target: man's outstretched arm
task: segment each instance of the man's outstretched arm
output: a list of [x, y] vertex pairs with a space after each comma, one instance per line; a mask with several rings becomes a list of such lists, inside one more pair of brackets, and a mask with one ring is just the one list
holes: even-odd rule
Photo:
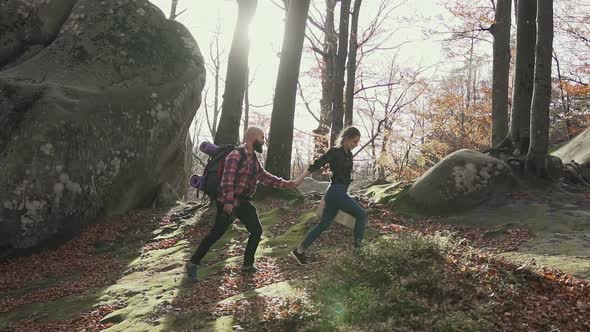
[[295, 183], [292, 181], [286, 180], [280, 177], [273, 175], [264, 169], [259, 161], [258, 163], [259, 170], [257, 174], [257, 180], [267, 186], [278, 188], [295, 188]]

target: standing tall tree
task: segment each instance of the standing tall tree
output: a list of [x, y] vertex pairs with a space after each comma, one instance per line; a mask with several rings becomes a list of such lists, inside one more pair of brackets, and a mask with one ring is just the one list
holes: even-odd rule
[[179, 0], [172, 0], [171, 3], [171, 8], [169, 18], [171, 20], [175, 20], [182, 14], [186, 11], [186, 8], [177, 13], [177, 8]]
[[214, 89], [213, 102], [212, 115], [209, 114], [207, 99], [208, 90], [205, 91], [205, 100], [203, 104], [207, 123], [212, 138], [215, 139], [218, 124], [218, 120], [221, 109], [219, 106], [219, 84], [222, 79], [220, 74], [221, 66], [221, 59], [226, 50], [222, 50], [219, 47], [220, 29], [220, 25], [218, 25], [216, 31], [214, 39], [210, 44], [210, 64], [208, 68], [214, 80]]
[[243, 136], [245, 139], [246, 135], [246, 132], [248, 128], [249, 124], [250, 105], [249, 96], [250, 79], [249, 76], [249, 68], [247, 69], [246, 78], [246, 88], [244, 98], [244, 109], [243, 130]]
[[535, 53], [536, 54], [534, 84], [531, 113], [531, 137], [530, 145], [526, 159], [526, 169], [528, 174], [540, 177], [548, 177], [547, 167], [548, 163], [549, 109], [551, 98], [551, 75], [553, 43], [553, 0], [538, 0], [537, 5], [537, 33]]
[[344, 105], [344, 87], [345, 83], [344, 79], [346, 67], [346, 63], [348, 48], [348, 34], [349, 26], [350, 4], [351, 0], [341, 0], [340, 13], [338, 47], [335, 65], [335, 75], [334, 84], [333, 103], [330, 146], [333, 146], [339, 134], [343, 127]]
[[345, 97], [344, 122], [345, 127], [353, 124], [353, 108], [355, 84], [357, 61], [358, 38], [357, 37], [359, 16], [362, 0], [355, 0], [351, 20], [350, 37], [348, 57], [346, 90]]
[[269, 143], [265, 167], [270, 172], [285, 178], [290, 178], [291, 158], [292, 150], [295, 107], [300, 65], [310, 0], [299, 0], [297, 1], [290, 1], [287, 16], [275, 92], [269, 137]]
[[495, 21], [489, 29], [494, 39], [493, 44], [493, 70], [492, 93], [492, 146], [497, 146], [505, 139], [508, 133], [508, 102], [510, 54], [511, 5], [512, 0], [497, 0], [495, 11]]
[[169, 19], [174, 20], [176, 19], [177, 13], [176, 15], [177, 7], [179, 0], [172, 0], [171, 3], [171, 9], [169, 17]]
[[248, 32], [250, 23], [255, 13], [257, 4], [257, 0], [237, 0], [238, 6], [238, 15], [228, 60], [228, 64], [222, 106], [222, 110], [219, 124], [214, 140], [216, 144], [237, 144], [239, 137], [239, 129], [242, 112], [242, 107], [247, 80], [249, 45], [249, 39]]
[[[334, 27], [335, 21], [335, 13], [336, 0], [326, 0], [326, 12], [324, 22], [324, 37], [322, 50], [316, 50], [321, 56], [321, 75], [322, 95], [320, 101], [320, 114], [318, 126], [314, 131], [314, 151], [315, 157], [318, 157], [326, 152], [330, 142], [329, 136], [333, 98], [334, 88], [334, 70], [338, 38]], [[321, 174], [317, 171], [314, 177], [319, 180], [327, 180], [327, 177]]]
[[510, 129], [507, 139], [500, 146], [509, 146], [517, 149], [520, 154], [524, 154], [528, 151], [530, 127], [530, 111], [533, 89], [535, 57], [535, 48], [536, 28], [535, 24], [536, 16], [536, 0], [518, 0], [517, 5], [517, 31], [516, 54], [513, 89]]

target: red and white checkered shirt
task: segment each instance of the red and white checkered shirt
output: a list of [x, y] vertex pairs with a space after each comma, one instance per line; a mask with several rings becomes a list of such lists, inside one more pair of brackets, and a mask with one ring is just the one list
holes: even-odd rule
[[238, 169], [241, 157], [240, 151], [236, 149], [227, 155], [224, 164], [224, 170], [220, 185], [220, 190], [221, 194], [218, 199], [221, 203], [237, 205], [236, 199], [240, 197], [251, 198], [255, 191], [258, 180], [265, 185], [273, 187], [285, 188], [289, 182], [271, 174], [264, 169], [258, 160], [254, 157], [254, 153], [246, 155], [245, 159], [241, 162], [241, 167]]

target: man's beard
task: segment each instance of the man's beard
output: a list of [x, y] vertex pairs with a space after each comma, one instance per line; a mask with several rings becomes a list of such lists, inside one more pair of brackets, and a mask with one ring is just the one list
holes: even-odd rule
[[253, 145], [253, 147], [256, 152], [261, 153], [263, 152], [263, 144], [258, 141], [256, 141]]

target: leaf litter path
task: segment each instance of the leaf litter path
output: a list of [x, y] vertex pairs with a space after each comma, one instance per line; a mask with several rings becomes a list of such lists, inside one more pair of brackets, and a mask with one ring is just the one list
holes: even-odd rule
[[[282, 321], [296, 317], [303, 308], [300, 299], [306, 296], [305, 284], [317, 276], [329, 261], [352, 252], [352, 231], [335, 223], [314, 244], [315, 253], [311, 258], [316, 264], [300, 267], [286, 256], [301, 239], [310, 225], [317, 221], [313, 209], [317, 201], [308, 201], [298, 204], [275, 199], [259, 203], [265, 234], [257, 254], [258, 274], [242, 274], [239, 270], [247, 233], [240, 225], [233, 226], [205, 258], [205, 265], [199, 273], [203, 281], [194, 285], [187, 283], [183, 264], [186, 258], [211, 227], [213, 213], [199, 204], [191, 204], [166, 211], [137, 211], [88, 228], [82, 235], [55, 250], [0, 263], [0, 330], [16, 331], [121, 330], [227, 330], [247, 328], [254, 318], [259, 329], [271, 330]], [[492, 300], [499, 328], [507, 330], [540, 330], [548, 326], [577, 331], [590, 330], [590, 292], [588, 282], [543, 266], [534, 274], [528, 265], [519, 266], [491, 255], [513, 250], [534, 236], [526, 230], [517, 228], [494, 229], [443, 224], [434, 219], [411, 220], [402, 218], [379, 206], [373, 206], [367, 238], [410, 231], [428, 234], [449, 231], [459, 238], [461, 243], [449, 258], [447, 272], [455, 277], [472, 281], [478, 295]], [[506, 279], [519, 278], [518, 283], [507, 284]]]

